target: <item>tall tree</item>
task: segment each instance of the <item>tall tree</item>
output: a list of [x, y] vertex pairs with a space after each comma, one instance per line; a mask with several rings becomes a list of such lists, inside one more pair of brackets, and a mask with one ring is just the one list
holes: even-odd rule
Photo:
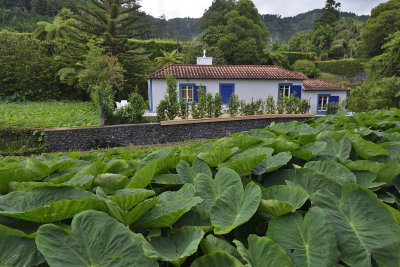
[[[87, 6], [81, 6], [81, 15], [74, 17], [79, 23], [75, 24], [74, 26], [81, 31], [91, 36], [104, 39], [104, 48], [114, 56], [118, 55], [123, 49], [127, 42], [127, 37], [134, 37], [136, 34], [134, 25], [143, 13], [139, 11], [140, 6], [137, 0], [89, 0]], [[132, 34], [123, 34], [123, 31], [129, 27]]]
[[366, 58], [370, 58], [378, 55], [383, 53], [384, 50], [382, 48], [386, 41], [385, 40], [389, 35], [394, 33], [400, 29], [400, 0], [390, 0], [390, 1], [383, 3], [376, 7], [372, 10], [370, 18], [366, 22], [361, 32], [361, 40], [358, 45], [356, 51], [357, 56]]
[[202, 29], [206, 29], [212, 26], [215, 26], [220, 25], [226, 23], [226, 20], [224, 16], [235, 8], [235, 0], [214, 0], [211, 6], [205, 12], [200, 20], [200, 26]]
[[318, 19], [316, 21], [314, 27], [315, 29], [319, 28], [320, 25], [324, 26], [328, 25], [333, 26], [334, 23], [339, 20], [339, 14], [340, 16], [339, 10], [341, 6], [341, 3], [337, 2], [334, 0], [327, 0], [326, 3], [325, 7], [323, 8], [323, 12], [322, 16]]

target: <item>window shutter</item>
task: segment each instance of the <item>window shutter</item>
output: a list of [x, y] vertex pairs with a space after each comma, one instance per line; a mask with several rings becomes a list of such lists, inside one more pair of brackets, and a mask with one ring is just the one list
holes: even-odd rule
[[234, 92], [234, 85], [226, 84], [228, 85], [220, 85], [220, 89], [222, 101], [223, 104], [227, 104], [229, 101], [231, 97]]
[[295, 91], [295, 95], [296, 97], [301, 99], [302, 90], [302, 86], [300, 85], [292, 85], [290, 88], [290, 92], [291, 96]]
[[194, 86], [194, 90], [193, 95], [194, 102], [198, 102], [198, 94], [197, 90], [199, 89], [199, 86], [195, 85], [197, 86]]
[[329, 99], [329, 103], [339, 103], [339, 96], [330, 96]]

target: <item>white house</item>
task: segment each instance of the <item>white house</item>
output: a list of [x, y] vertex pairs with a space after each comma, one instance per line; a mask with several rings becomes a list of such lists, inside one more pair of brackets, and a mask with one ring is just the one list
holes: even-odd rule
[[288, 96], [296, 92], [296, 97], [308, 100], [311, 106], [310, 112], [316, 114], [326, 114], [328, 103], [334, 102], [338, 102], [342, 99], [346, 98], [350, 89], [336, 84], [329, 83], [319, 80], [311, 80], [301, 73], [290, 71], [277, 66], [231, 65], [212, 65], [212, 59], [205, 57], [198, 58], [198, 65], [170, 65], [147, 76], [148, 82], [149, 106], [150, 112], [155, 112], [156, 108], [165, 95], [167, 86], [166, 81], [166, 77], [169, 73], [177, 80], [179, 93], [179, 100], [184, 99], [188, 102], [197, 101], [197, 90], [200, 86], [205, 89], [206, 93], [220, 94], [222, 98], [222, 103], [227, 104], [233, 92], [238, 95], [239, 99], [243, 99], [249, 102], [261, 99], [265, 100], [268, 96], [272, 96], [276, 102], [280, 95]]

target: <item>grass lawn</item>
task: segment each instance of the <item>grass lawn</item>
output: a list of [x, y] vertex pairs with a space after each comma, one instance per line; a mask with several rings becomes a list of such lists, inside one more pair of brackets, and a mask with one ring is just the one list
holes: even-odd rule
[[50, 101], [48, 102], [33, 102], [11, 103], [0, 102], [0, 126], [19, 126], [40, 128], [63, 127], [86, 126], [99, 125], [99, 115], [97, 110], [93, 104], [89, 102], [62, 102]]

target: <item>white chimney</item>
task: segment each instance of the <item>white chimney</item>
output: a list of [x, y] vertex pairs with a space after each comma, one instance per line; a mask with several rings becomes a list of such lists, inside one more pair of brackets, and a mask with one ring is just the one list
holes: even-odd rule
[[197, 65], [212, 65], [212, 59], [211, 57], [207, 57], [206, 54], [206, 50], [203, 50], [203, 57], [198, 57], [197, 60]]

